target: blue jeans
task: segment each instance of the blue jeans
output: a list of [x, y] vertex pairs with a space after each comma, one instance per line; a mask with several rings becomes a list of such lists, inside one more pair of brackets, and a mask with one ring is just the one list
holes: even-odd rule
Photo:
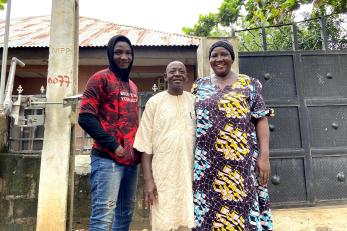
[[92, 211], [90, 219], [89, 230], [92, 231], [109, 231], [112, 224], [112, 231], [128, 231], [130, 225], [133, 212], [136, 191], [137, 175], [137, 165], [126, 166], [120, 165], [112, 160], [103, 158], [93, 155], [91, 157], [91, 185], [92, 207]]

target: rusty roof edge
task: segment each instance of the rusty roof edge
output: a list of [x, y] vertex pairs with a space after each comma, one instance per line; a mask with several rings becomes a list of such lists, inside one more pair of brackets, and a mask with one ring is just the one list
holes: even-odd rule
[[[146, 33], [154, 33], [158, 38], [163, 36], [167, 36], [174, 37], [176, 40], [171, 43], [165, 44], [160, 43], [158, 44], [149, 43], [147, 44], [134, 44], [135, 47], [176, 47], [174, 46], [181, 47], [195, 47], [199, 46], [202, 37], [187, 35], [176, 33], [165, 32], [156, 30], [121, 24], [119, 24], [99, 19], [86, 16], [80, 16], [80, 22], [81, 19], [86, 21], [90, 20], [101, 23], [112, 24], [121, 27], [129, 28], [129, 30], [140, 31], [144, 31], [144, 37]], [[39, 21], [40, 19], [47, 22], [47, 19], [50, 19], [50, 15], [44, 15], [40, 16], [31, 16], [15, 18], [11, 19], [11, 25], [18, 28], [18, 24], [24, 20], [29, 22], [31, 18], [34, 26], [35, 26], [35, 20]], [[47, 43], [43, 41], [39, 41], [38, 43], [26, 44], [22, 44], [18, 43], [18, 45], [9, 44], [9, 48], [21, 48], [19, 47], [28, 48], [34, 48], [41, 47], [39, 48], [50, 47]], [[94, 44], [90, 44], [82, 45], [80, 43], [79, 47], [106, 47], [108, 44]], [[1, 26], [5, 24], [5, 20], [0, 19], [0, 29], [2, 29]], [[4, 44], [0, 44], [0, 48], [2, 48]], [[11, 38], [9, 42], [11, 43]], [[49, 33], [48, 36], [49, 39]]]
[[[169, 32], [161, 31], [149, 28], [147, 28], [136, 26], [131, 26], [131, 25], [115, 23], [113, 22], [91, 17], [85, 16], [80, 15], [80, 18], [83, 18], [92, 20], [96, 20], [100, 22], [110, 23], [121, 26], [128, 27], [136, 29], [145, 30], [153, 32], [161, 33], [171, 35], [181, 36], [186, 37], [198, 39], [201, 39], [202, 37], [190, 35], [187, 35], [173, 32]], [[48, 14], [47, 16], [49, 16]], [[0, 21], [1, 23], [1, 19]]]

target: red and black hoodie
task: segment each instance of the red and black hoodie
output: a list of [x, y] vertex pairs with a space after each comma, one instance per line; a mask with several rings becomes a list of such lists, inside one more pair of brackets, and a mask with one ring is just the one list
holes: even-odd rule
[[[97, 155], [101, 157], [111, 159], [118, 163], [125, 165], [130, 165], [138, 163], [140, 158], [134, 151], [133, 146], [135, 136], [138, 126], [138, 91], [136, 86], [129, 78], [130, 73], [133, 61], [132, 61], [127, 69], [119, 69], [113, 60], [113, 50], [116, 43], [122, 41], [128, 43], [132, 51], [132, 56], [134, 60], [133, 48], [129, 39], [122, 35], [118, 35], [111, 38], [108, 43], [107, 52], [109, 64], [108, 68], [100, 71], [91, 76], [87, 83], [80, 106], [79, 120], [79, 124], [94, 140], [92, 155]], [[115, 150], [121, 144], [127, 153], [124, 157], [120, 157], [115, 154]]]

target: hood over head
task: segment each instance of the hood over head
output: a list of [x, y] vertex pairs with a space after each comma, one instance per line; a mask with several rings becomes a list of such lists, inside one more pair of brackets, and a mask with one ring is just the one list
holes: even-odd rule
[[[132, 45], [129, 39], [126, 37], [122, 35], [117, 35], [115, 36], [114, 36], [109, 40], [107, 48], [107, 53], [109, 64], [109, 69], [120, 79], [124, 82], [128, 82], [129, 80], [129, 76], [132, 66], [134, 58], [134, 54]], [[131, 49], [132, 55], [132, 60], [127, 69], [122, 69], [118, 67], [115, 63], [113, 59], [113, 51], [115, 46], [117, 42], [121, 42], [120, 41], [128, 43]]]

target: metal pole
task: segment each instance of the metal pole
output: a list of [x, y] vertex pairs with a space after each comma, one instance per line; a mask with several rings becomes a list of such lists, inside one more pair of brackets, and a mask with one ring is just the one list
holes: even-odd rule
[[321, 16], [319, 20], [320, 24], [320, 28], [322, 43], [322, 50], [327, 50], [329, 49], [328, 46], [327, 32], [326, 23], [326, 18], [325, 16]]
[[11, 4], [11, 0], [8, 0], [7, 3], [6, 15], [5, 30], [3, 46], [2, 65], [1, 73], [0, 92], [0, 111], [4, 110], [3, 109], [4, 94], [5, 86], [6, 72], [7, 64], [8, 46], [9, 28], [10, 20]]
[[15, 57], [13, 57], [11, 61], [11, 64], [8, 77], [9, 76], [7, 81], [6, 88], [4, 96], [3, 106], [3, 110], [7, 116], [8, 115], [9, 115], [12, 109], [12, 96], [14, 80], [15, 76], [16, 66], [17, 64], [22, 67], [26, 66], [25, 65], [23, 62]]
[[298, 50], [298, 41], [297, 26], [295, 22], [294, 21], [291, 27], [292, 29], [292, 48], [294, 51]]
[[263, 51], [267, 51], [267, 45], [266, 36], [266, 32], [265, 27], [262, 27], [261, 29], [262, 39], [262, 43]]

